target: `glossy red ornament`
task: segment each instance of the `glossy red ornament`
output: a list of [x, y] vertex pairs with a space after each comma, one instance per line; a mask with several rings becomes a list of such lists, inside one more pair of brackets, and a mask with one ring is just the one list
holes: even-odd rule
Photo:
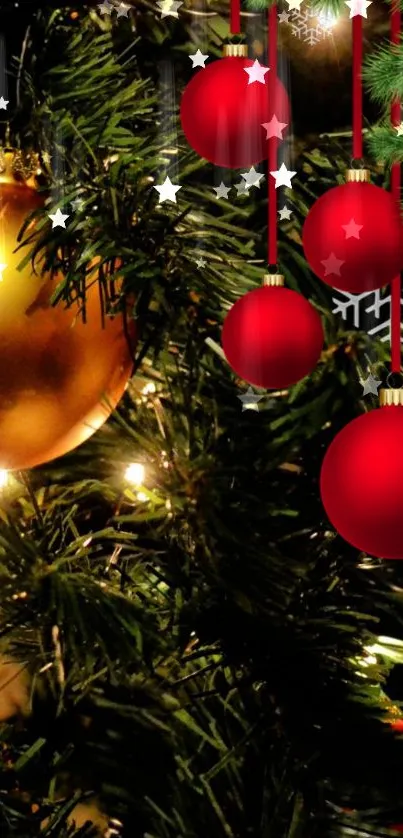
[[[180, 112], [183, 131], [190, 146], [202, 157], [218, 166], [229, 168], [248, 168], [267, 158], [268, 150], [268, 143], [265, 130], [261, 125], [270, 121], [272, 114], [269, 104], [267, 83], [254, 82], [248, 85], [249, 77], [244, 68], [251, 67], [255, 62], [245, 57], [225, 57], [214, 62], [199, 70], [185, 88], [182, 98]], [[288, 96], [282, 83], [277, 78], [274, 112], [279, 122], [289, 124], [290, 116]]]
[[373, 410], [356, 418], [340, 431], [332, 442], [324, 457], [320, 478], [320, 489], [323, 506], [332, 525], [345, 540], [356, 548], [373, 556], [386, 559], [399, 559], [403, 557], [403, 405], [392, 405]]
[[390, 193], [368, 182], [351, 182], [332, 188], [316, 201], [305, 220], [302, 237], [305, 256], [313, 272], [322, 280], [333, 288], [351, 293], [361, 293], [379, 289], [393, 279], [403, 267], [403, 229], [398, 205]]
[[226, 316], [222, 333], [222, 344], [228, 362], [237, 375], [249, 383], [260, 387], [280, 389], [287, 388], [309, 374], [316, 365], [321, 353], [324, 337], [321, 319], [314, 307], [302, 296], [293, 290], [282, 287], [263, 286], [248, 293], [237, 301]]

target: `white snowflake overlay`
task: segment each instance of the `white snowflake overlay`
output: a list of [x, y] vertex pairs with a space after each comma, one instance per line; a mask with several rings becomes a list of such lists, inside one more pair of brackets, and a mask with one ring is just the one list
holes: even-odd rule
[[[361, 330], [383, 342], [390, 342], [391, 336], [391, 294], [381, 296], [381, 291], [377, 290], [373, 292], [366, 292], [359, 294], [352, 294], [347, 292], [337, 291], [340, 297], [333, 297], [332, 302], [336, 305], [332, 310], [334, 314], [341, 314], [343, 320], [347, 322], [348, 327], [360, 328]], [[401, 344], [403, 342], [401, 326]], [[403, 303], [403, 299], [401, 299], [401, 306]]]
[[289, 13], [290, 18], [289, 23], [295, 36], [313, 46], [332, 34], [326, 20], [324, 15], [321, 23], [321, 17], [318, 11], [313, 11], [306, 5], [298, 10], [291, 10]]

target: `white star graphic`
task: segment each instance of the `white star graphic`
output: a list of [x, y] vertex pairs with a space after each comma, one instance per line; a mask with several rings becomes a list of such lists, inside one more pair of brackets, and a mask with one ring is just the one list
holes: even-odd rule
[[206, 267], [207, 263], [203, 258], [198, 258], [200, 259], [195, 259], [195, 262], [198, 268], [200, 269]]
[[285, 206], [280, 210], [278, 210], [281, 222], [283, 220], [290, 220], [291, 213], [292, 211], [286, 206]]
[[100, 14], [106, 14], [111, 15], [112, 11], [113, 11], [114, 7], [109, 1], [110, 0], [104, 0], [106, 1], [98, 5], [98, 6]]
[[161, 19], [167, 16], [172, 16], [176, 18], [180, 18], [179, 17], [177, 10], [184, 3], [177, 0], [160, 0], [157, 4], [160, 8], [161, 14]]
[[1, 96], [0, 99], [0, 109], [8, 110], [7, 109], [7, 107], [9, 103], [9, 100], [5, 100], [3, 96]]
[[246, 410], [251, 410], [259, 412], [258, 403], [264, 396], [258, 396], [253, 390], [250, 386], [247, 391], [242, 395], [237, 397], [242, 403], [242, 412]]
[[199, 48], [196, 53], [192, 55], [189, 56], [192, 61], [192, 68], [199, 67], [205, 68], [205, 61], [210, 57], [207, 55], [203, 55]]
[[266, 139], [269, 139], [273, 137], [276, 137], [283, 140], [282, 131], [287, 127], [287, 123], [281, 123], [274, 114], [270, 121], [261, 125], [266, 131]]
[[394, 127], [397, 132], [398, 137], [399, 136], [403, 136], [403, 122], [401, 122], [400, 125]]
[[165, 177], [167, 178], [161, 186], [154, 186], [153, 188], [159, 192], [160, 196], [158, 204], [162, 203], [167, 200], [172, 201], [176, 203], [176, 192], [183, 187], [172, 184], [169, 177]]
[[268, 72], [270, 68], [265, 67], [259, 63], [260, 62], [256, 59], [252, 67], [243, 68], [245, 72], [249, 75], [248, 85], [249, 85], [255, 82], [259, 82], [265, 85], [265, 80], [264, 75]]
[[0, 263], [0, 282], [3, 281], [3, 273], [7, 266], [5, 263]]
[[125, 17], [127, 18], [131, 7], [125, 3], [121, 2], [117, 8], [117, 18], [121, 17]]
[[260, 188], [260, 181], [264, 176], [263, 174], [256, 172], [255, 168], [251, 166], [249, 172], [241, 173], [241, 177], [244, 178], [246, 184], [248, 188], [254, 186]]
[[214, 190], [216, 194], [217, 199], [222, 198], [228, 199], [228, 194], [230, 190], [230, 187], [226, 187], [222, 180], [219, 186], [214, 188]]
[[288, 11], [295, 10], [300, 11], [300, 7], [303, 0], [286, 0], [288, 7]]
[[282, 186], [286, 186], [292, 189], [291, 178], [296, 175], [296, 171], [288, 171], [284, 163], [282, 163], [279, 170], [270, 172], [271, 175], [275, 178], [276, 182], [275, 187], [276, 189]]
[[372, 0], [345, 0], [346, 4], [350, 9], [350, 19], [358, 15], [367, 18], [367, 7], [371, 4]]
[[289, 15], [286, 11], [282, 11], [278, 16], [278, 19], [280, 23], [289, 23]]
[[56, 213], [47, 215], [52, 221], [52, 229], [59, 227], [66, 228], [65, 222], [69, 217], [69, 215], [65, 214], [64, 215], [61, 211], [59, 207], [56, 212]]

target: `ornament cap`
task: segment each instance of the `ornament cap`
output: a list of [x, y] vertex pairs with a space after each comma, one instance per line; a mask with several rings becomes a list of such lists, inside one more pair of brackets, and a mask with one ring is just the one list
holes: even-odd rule
[[345, 176], [346, 182], [370, 182], [370, 170], [366, 169], [347, 169]]
[[41, 173], [39, 158], [38, 154], [33, 152], [24, 152], [19, 149], [14, 149], [10, 147], [4, 147], [0, 146], [0, 184], [13, 184], [37, 187], [35, 177]]
[[380, 406], [403, 406], [403, 388], [386, 388], [384, 389], [380, 389], [379, 394], [379, 402]]
[[248, 58], [248, 48], [247, 44], [232, 44], [231, 43], [223, 45], [223, 57], [239, 57]]
[[283, 275], [279, 274], [266, 274], [263, 278], [263, 286], [284, 286], [285, 279]]

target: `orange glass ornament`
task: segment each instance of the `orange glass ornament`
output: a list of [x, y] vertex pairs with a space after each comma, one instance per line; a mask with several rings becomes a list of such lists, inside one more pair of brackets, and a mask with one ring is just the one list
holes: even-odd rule
[[84, 323], [77, 301], [68, 307], [64, 302], [51, 307], [50, 301], [60, 277], [51, 280], [49, 275], [34, 274], [30, 263], [18, 272], [17, 267], [22, 259], [22, 251], [15, 252], [18, 234], [26, 218], [44, 202], [36, 190], [34, 176], [18, 176], [16, 152], [0, 152], [0, 469], [26, 469], [47, 462], [72, 450], [86, 440], [104, 423], [121, 398], [132, 371], [132, 356], [136, 339], [134, 323], [130, 325], [130, 347], [124, 331], [123, 314], [102, 319], [97, 272], [87, 278], [86, 319]]

